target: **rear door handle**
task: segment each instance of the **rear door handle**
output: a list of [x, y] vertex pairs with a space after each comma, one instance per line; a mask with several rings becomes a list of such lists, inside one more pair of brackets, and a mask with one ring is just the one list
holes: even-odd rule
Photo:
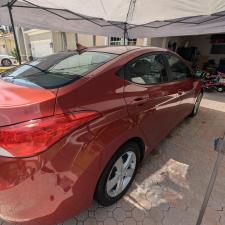
[[184, 91], [180, 89], [181, 90], [177, 90], [179, 91], [177, 92], [179, 96], [183, 95]]

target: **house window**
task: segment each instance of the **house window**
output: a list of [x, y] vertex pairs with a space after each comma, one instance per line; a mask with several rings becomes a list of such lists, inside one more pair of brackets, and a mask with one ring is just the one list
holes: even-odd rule
[[211, 48], [211, 54], [225, 54], [225, 44], [213, 44]]
[[128, 39], [128, 45], [132, 45], [133, 46], [137, 44], [137, 39], [135, 38], [133, 39]]
[[[120, 45], [125, 44], [123, 42], [123, 38], [115, 37], [111, 37], [110, 40], [110, 45]], [[130, 39], [126, 39], [125, 43], [127, 43], [129, 45], [136, 45], [137, 43], [137, 39], [136, 38], [132, 39], [128, 38]]]
[[110, 40], [110, 45], [121, 45], [122, 39], [117, 37], [111, 37]]

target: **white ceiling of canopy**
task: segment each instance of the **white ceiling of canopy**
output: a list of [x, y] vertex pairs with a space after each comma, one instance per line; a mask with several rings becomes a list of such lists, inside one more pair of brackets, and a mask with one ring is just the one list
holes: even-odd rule
[[[127, 23], [128, 33], [129, 37], [149, 37], [172, 36], [217, 33], [225, 32], [225, 0], [197, 0], [193, 1], [187, 0], [85, 0], [29, 0], [27, 1], [17, 0], [13, 7], [13, 14], [15, 25], [30, 28], [35, 28], [50, 29], [56, 31], [67, 31], [99, 35], [118, 36], [123, 36], [124, 32], [124, 23]], [[8, 8], [6, 6], [0, 8], [0, 24], [10, 25]], [[0, 0], [0, 6], [6, 5], [9, 0]], [[46, 11], [42, 7], [48, 8]]]

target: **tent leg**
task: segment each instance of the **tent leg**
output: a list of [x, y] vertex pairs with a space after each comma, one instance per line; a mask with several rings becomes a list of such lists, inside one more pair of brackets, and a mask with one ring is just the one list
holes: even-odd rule
[[15, 42], [16, 49], [18, 56], [19, 65], [21, 65], [21, 57], [19, 47], [17, 38], [15, 29], [14, 22], [12, 14], [12, 7], [9, 3], [8, 6], [8, 7], [10, 18], [12, 28]]
[[201, 225], [210, 197], [213, 190], [214, 186], [218, 173], [220, 167], [225, 154], [225, 133], [223, 138], [219, 138], [215, 140], [215, 151], [217, 151], [217, 159], [215, 163], [213, 171], [208, 185], [207, 190], [205, 194], [203, 202], [201, 207], [196, 225]]
[[93, 35], [93, 46], [96, 46], [96, 35]]
[[127, 23], [124, 23], [124, 35], [123, 42], [125, 46], [126, 44], [126, 39], [128, 35], [126, 34], [128, 34], [127, 27]]

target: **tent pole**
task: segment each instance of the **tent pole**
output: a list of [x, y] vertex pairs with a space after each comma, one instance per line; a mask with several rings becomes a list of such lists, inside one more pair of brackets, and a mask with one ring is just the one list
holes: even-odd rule
[[[124, 38], [127, 34], [127, 39], [129, 38], [127, 26], [127, 24], [131, 22], [132, 20], [133, 15], [135, 7], [136, 1], [137, 0], [130, 0], [130, 3], [126, 18], [126, 22], [124, 24]], [[125, 37], [124, 39], [124, 44], [125, 42]], [[128, 40], [127, 43], [128, 45]], [[130, 30], [130, 27], [129, 28]]]
[[15, 29], [14, 22], [12, 14], [12, 5], [8, 4], [8, 7], [10, 18], [12, 28], [15, 42], [16, 49], [18, 56], [19, 65], [21, 65], [21, 57], [19, 47], [16, 33]]
[[124, 23], [124, 39], [123, 37], [124, 41], [123, 39], [124, 45], [126, 45], [126, 41], [127, 31], [127, 23]]

